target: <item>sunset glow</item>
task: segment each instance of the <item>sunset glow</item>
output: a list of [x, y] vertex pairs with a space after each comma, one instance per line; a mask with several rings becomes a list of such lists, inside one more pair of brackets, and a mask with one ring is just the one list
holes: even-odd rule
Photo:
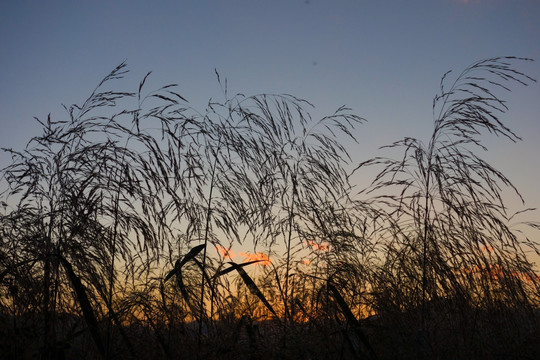
[[498, 280], [504, 278], [507, 274], [511, 276], [522, 280], [527, 282], [532, 283], [540, 281], [540, 275], [536, 274], [532, 275], [528, 273], [513, 271], [505, 273], [504, 268], [499, 264], [491, 264], [487, 267], [485, 267], [476, 265], [472, 267], [462, 269], [461, 272], [467, 274], [478, 274], [489, 277], [494, 280]]
[[540, 122], [540, 0], [344, 1], [287, 0], [269, 1], [59, 1], [0, 1], [0, 129], [0, 359], [128, 360], [141, 359], [307, 359], [540, 359]]
[[234, 251], [229, 247], [230, 248], [226, 248], [222, 246], [218, 245], [216, 245], [216, 249], [219, 254], [225, 259], [231, 260], [232, 259], [236, 256]]
[[268, 255], [264, 253], [260, 252], [255, 253], [241, 252], [240, 255], [244, 258], [243, 261], [245, 262], [261, 260], [258, 264], [265, 266], [271, 265], [271, 261]]
[[490, 264], [488, 268], [476, 265], [469, 268], [465, 268], [461, 271], [466, 274], [473, 274], [477, 273], [483, 275], [485, 275], [495, 280], [497, 280], [503, 277], [503, 271], [502, 267], [498, 264]]
[[306, 245], [312, 249], [317, 251], [326, 252], [330, 250], [330, 245], [326, 242], [318, 243], [313, 240], [307, 240], [306, 243]]
[[[267, 254], [260, 252], [255, 253], [245, 252], [239, 252], [239, 256], [243, 258], [243, 262], [260, 261], [258, 265], [266, 266], [271, 264], [271, 260]], [[216, 250], [222, 258], [227, 260], [231, 260], [236, 257], [235, 251], [231, 249], [231, 247], [227, 248], [220, 245], [216, 245]]]
[[482, 246], [481, 250], [485, 252], [493, 252], [494, 250], [493, 246], [489, 245], [485, 246], [487, 245], [483, 246]]

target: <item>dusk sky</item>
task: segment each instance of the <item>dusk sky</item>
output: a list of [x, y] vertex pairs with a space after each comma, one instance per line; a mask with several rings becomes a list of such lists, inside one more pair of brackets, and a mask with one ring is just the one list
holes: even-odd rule
[[[136, 91], [138, 83], [148, 71], [153, 70], [148, 88], [155, 88], [170, 83], [178, 83], [180, 93], [201, 111], [209, 98], [223, 99], [223, 95], [216, 80], [214, 69], [228, 79], [229, 94], [288, 93], [308, 100], [315, 105], [313, 116], [327, 115], [344, 104], [369, 121], [355, 130], [359, 144], [350, 147], [353, 162], [358, 163], [379, 154], [377, 148], [408, 135], [426, 140], [433, 128], [432, 100], [438, 90], [441, 76], [448, 70], [460, 71], [478, 59], [509, 55], [533, 58], [535, 62], [518, 64], [518, 69], [540, 80], [540, 0], [457, 0], [403, 1], [321, 0], [124, 1], [17, 1], [3, 0], [0, 4], [0, 147], [22, 150], [29, 139], [41, 131], [33, 116], [44, 119], [51, 113], [53, 120], [67, 119], [67, 115], [61, 105], [81, 104], [104, 76], [126, 59], [130, 72], [118, 85], [118, 90]], [[540, 207], [540, 85], [536, 83], [528, 87], [514, 86], [512, 93], [503, 95], [511, 110], [501, 118], [525, 141], [517, 144], [501, 139], [485, 138], [490, 150], [484, 157], [507, 175], [521, 191], [529, 207]], [[0, 167], [7, 166], [9, 159], [3, 152], [0, 156]]]

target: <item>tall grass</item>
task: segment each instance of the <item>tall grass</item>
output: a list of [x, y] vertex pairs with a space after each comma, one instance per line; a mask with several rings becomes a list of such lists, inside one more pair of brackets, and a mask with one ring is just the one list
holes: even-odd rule
[[[4, 321], [0, 331], [7, 334], [0, 345], [0, 353], [12, 358], [66, 356], [72, 358], [295, 358], [314, 359], [337, 358], [487, 358], [504, 355], [496, 344], [506, 341], [510, 350], [528, 357], [538, 353], [538, 346], [529, 341], [538, 335], [539, 283], [526, 254], [526, 245], [537, 251], [537, 243], [521, 238], [507, 225], [511, 218], [504, 203], [503, 186], [519, 194], [506, 177], [478, 156], [481, 133], [486, 130], [515, 141], [520, 138], [498, 118], [507, 110], [498, 94], [508, 90], [510, 83], [528, 84], [534, 80], [512, 67], [518, 58], [495, 58], [476, 62], [451, 80], [452, 73], [445, 74], [434, 102], [434, 131], [426, 146], [418, 139], [405, 138], [388, 147], [401, 153], [397, 159], [376, 157], [360, 165], [354, 172], [369, 166], [383, 167], [371, 186], [358, 194], [350, 181], [352, 160], [342, 139], [356, 140], [354, 131], [364, 120], [343, 106], [329, 116], [313, 119], [311, 103], [290, 95], [229, 96], [226, 81], [216, 74], [225, 100], [211, 100], [203, 111], [194, 109], [174, 84], [148, 91], [149, 72], [134, 92], [108, 90], [128, 73], [124, 63], [108, 74], [82, 105], [66, 108], [66, 119], [40, 121], [43, 133], [33, 138], [23, 151], [9, 150], [14, 162], [3, 170], [0, 258], [0, 310]], [[234, 245], [266, 253], [268, 259], [239, 262], [213, 252]]]
[[[513, 216], [505, 206], [503, 190], [506, 187], [522, 200], [520, 194], [507, 177], [479, 156], [478, 150], [488, 150], [482, 143], [482, 135], [487, 132], [514, 141], [521, 140], [500, 118], [508, 109], [500, 94], [509, 90], [513, 84], [527, 85], [535, 80], [513, 68], [513, 63], [530, 59], [507, 57], [481, 60], [471, 65], [452, 79], [452, 72], [446, 73], [441, 80], [440, 89], [433, 102], [433, 132], [427, 143], [415, 138], [405, 138], [386, 147], [402, 152], [398, 158], [373, 158], [359, 166], [383, 166], [368, 192], [376, 194], [388, 215], [386, 238], [380, 245], [387, 254], [377, 275], [378, 307], [394, 306], [394, 311], [411, 310], [419, 306], [419, 323], [414, 325], [418, 330], [419, 352], [422, 357], [436, 356], [436, 338], [442, 311], [451, 311], [464, 316], [477, 316], [475, 308], [498, 313], [517, 306], [524, 311], [522, 320], [527, 322], [526, 313], [532, 315], [532, 308], [537, 306], [538, 283], [529, 280], [535, 278], [532, 265], [525, 256], [528, 245], [538, 252], [538, 242], [529, 243], [511, 230], [509, 223]], [[456, 325], [460, 335], [473, 334], [480, 330], [463, 318], [463, 322]], [[458, 340], [472, 347], [488, 345], [473, 336]], [[439, 311], [437, 307], [443, 305], [446, 309]], [[465, 355], [476, 357], [475, 352]], [[512, 326], [522, 327], [521, 323]]]

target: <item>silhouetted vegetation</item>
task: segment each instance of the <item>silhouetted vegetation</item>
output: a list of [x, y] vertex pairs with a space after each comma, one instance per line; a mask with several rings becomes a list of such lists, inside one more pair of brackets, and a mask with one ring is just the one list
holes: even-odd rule
[[[385, 147], [397, 157], [376, 157], [361, 163], [351, 157], [343, 143], [360, 138], [357, 127], [365, 120], [344, 106], [319, 120], [312, 117], [312, 104], [292, 95], [228, 96], [226, 81], [217, 76], [225, 100], [211, 100], [203, 111], [194, 110], [175, 84], [148, 91], [145, 76], [136, 92], [110, 90], [128, 72], [122, 63], [103, 80], [83, 104], [66, 107], [66, 119], [39, 121], [43, 133], [32, 138], [24, 150], [3, 149], [12, 154], [12, 164], [2, 170], [0, 254], [0, 359], [250, 359], [535, 358], [540, 356], [540, 280], [527, 253], [540, 254], [538, 242], [528, 237], [539, 225], [527, 221], [528, 232], [514, 231], [508, 223], [529, 210], [510, 213], [503, 200], [510, 195], [522, 197], [507, 177], [479, 156], [485, 132], [516, 141], [521, 139], [500, 119], [508, 108], [500, 96], [513, 85], [527, 85], [535, 80], [515, 69], [514, 64], [528, 59], [505, 57], [478, 61], [459, 74], [446, 73], [433, 103], [433, 132], [427, 142], [409, 137]], [[370, 166], [380, 171], [368, 188], [359, 190], [349, 179]], [[232, 245], [252, 250], [241, 262], [233, 261]]]

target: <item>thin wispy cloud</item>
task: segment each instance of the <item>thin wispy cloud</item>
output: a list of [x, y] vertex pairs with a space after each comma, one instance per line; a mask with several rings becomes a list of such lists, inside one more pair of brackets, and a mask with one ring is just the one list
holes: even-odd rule
[[234, 252], [230, 247], [228, 248], [222, 247], [224, 246], [217, 245], [216, 248], [217, 252], [225, 259], [231, 259], [235, 257], [236, 256]]
[[241, 252], [240, 255], [244, 258], [244, 262], [256, 261], [259, 260], [260, 262], [259, 264], [266, 266], [271, 264], [271, 261], [268, 255], [264, 253], [260, 252], [255, 253]]

